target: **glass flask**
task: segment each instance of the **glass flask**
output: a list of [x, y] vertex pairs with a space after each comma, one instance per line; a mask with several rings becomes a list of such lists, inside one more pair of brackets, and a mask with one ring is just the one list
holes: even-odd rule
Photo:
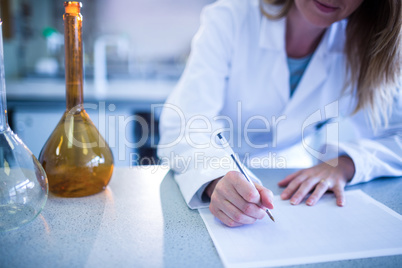
[[0, 19], [0, 119], [0, 231], [5, 231], [15, 229], [33, 220], [42, 210], [47, 200], [48, 194], [48, 183], [45, 171], [36, 158], [13, 131], [9, 128], [7, 114], [5, 81], [2, 32], [2, 23]]
[[47, 174], [49, 183], [49, 189], [54, 195], [65, 197], [79, 197], [91, 195], [99, 192], [105, 189], [109, 182], [113, 172], [113, 155], [108, 145], [100, 134], [96, 127], [90, 119], [84, 108], [83, 101], [83, 62], [82, 39], [82, 16], [80, 13], [81, 3], [68, 1], [64, 3], [65, 9], [64, 19], [65, 59], [66, 103], [66, 109], [61, 119], [43, 147], [39, 157], [41, 163]]

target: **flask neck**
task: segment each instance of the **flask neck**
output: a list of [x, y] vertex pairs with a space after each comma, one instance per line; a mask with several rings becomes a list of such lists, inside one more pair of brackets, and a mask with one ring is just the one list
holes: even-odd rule
[[0, 132], [2, 132], [8, 128], [7, 110], [6, 99], [5, 76], [4, 67], [4, 58], [3, 47], [2, 26], [2, 22], [0, 18]]
[[66, 107], [68, 111], [74, 109], [79, 111], [83, 109], [83, 62], [82, 39], [82, 17], [80, 13], [66, 13], [63, 15], [65, 34], [64, 32], [65, 40], [65, 68], [66, 90]]

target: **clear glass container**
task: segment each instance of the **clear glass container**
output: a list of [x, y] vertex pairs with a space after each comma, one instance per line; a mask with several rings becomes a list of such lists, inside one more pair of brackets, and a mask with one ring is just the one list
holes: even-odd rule
[[83, 63], [82, 40], [82, 15], [80, 14], [81, 2], [64, 2], [65, 10], [65, 14], [63, 15], [65, 31], [64, 35], [65, 39], [65, 68], [66, 90], [66, 110], [58, 124], [46, 142], [40, 154], [39, 159], [48, 176], [49, 184], [49, 190], [56, 195], [64, 197], [78, 197], [91, 195], [99, 192], [105, 189], [109, 182], [113, 172], [113, 155], [108, 145], [100, 134], [96, 127], [90, 119], [84, 108], [83, 101]]
[[45, 171], [36, 158], [13, 131], [9, 128], [7, 114], [4, 63], [3, 45], [2, 34], [2, 23], [0, 19], [0, 119], [0, 231], [5, 231], [15, 229], [33, 220], [42, 210], [47, 200], [48, 194], [48, 183]]

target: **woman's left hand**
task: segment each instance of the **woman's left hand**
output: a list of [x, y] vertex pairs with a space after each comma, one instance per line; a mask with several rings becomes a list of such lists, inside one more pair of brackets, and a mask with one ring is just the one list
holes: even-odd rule
[[306, 204], [312, 206], [320, 199], [325, 192], [329, 190], [335, 193], [337, 206], [342, 206], [345, 204], [344, 193], [344, 188], [346, 184], [353, 176], [355, 172], [355, 169], [353, 161], [349, 156], [341, 156], [310, 168], [301, 170], [288, 176], [277, 184], [280, 186], [285, 188], [280, 197], [284, 200], [290, 199], [291, 204], [296, 205], [300, 203], [310, 191], [313, 191], [306, 201]]

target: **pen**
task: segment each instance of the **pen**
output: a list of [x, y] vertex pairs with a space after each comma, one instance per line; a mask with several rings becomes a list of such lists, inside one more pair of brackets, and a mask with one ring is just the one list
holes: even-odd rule
[[[229, 154], [233, 160], [240, 171], [244, 176], [249, 183], [255, 188], [256, 188], [254, 184], [248, 176], [245, 171], [241, 164], [241, 163], [237, 158], [234, 152], [228, 143], [224, 136], [223, 137], [221, 133], [218, 133], [217, 135], [222, 146]], [[275, 222], [274, 218], [271, 212], [267, 207], [266, 210], [265, 210], [270, 219], [274, 222]]]

